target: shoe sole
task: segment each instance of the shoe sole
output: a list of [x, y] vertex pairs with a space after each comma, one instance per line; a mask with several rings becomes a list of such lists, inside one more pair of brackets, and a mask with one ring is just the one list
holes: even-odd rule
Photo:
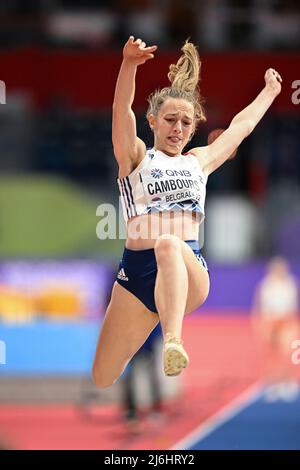
[[179, 351], [176, 349], [170, 348], [165, 352], [164, 363], [164, 369], [165, 375], [170, 376], [175, 376], [179, 375], [182, 371], [183, 369], [187, 367], [189, 362], [188, 358]]

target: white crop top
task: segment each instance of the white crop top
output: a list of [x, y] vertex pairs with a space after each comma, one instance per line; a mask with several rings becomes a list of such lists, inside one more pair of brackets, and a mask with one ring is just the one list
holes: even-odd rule
[[126, 224], [131, 217], [148, 213], [154, 211], [169, 211], [180, 210], [198, 212], [202, 221], [205, 213], [204, 209], [206, 192], [206, 186], [207, 178], [204, 174], [195, 155], [189, 153], [175, 157], [170, 157], [158, 150], [150, 149], [136, 168], [127, 176], [123, 178], [117, 178], [123, 211]]

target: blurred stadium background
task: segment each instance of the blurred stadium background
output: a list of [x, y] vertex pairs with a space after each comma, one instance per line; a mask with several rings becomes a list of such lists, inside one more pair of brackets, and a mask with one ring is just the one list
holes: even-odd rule
[[[184, 445], [184, 437], [232, 404], [233, 410], [244, 404], [246, 415], [232, 421], [231, 429], [207, 444], [207, 448], [300, 448], [300, 399], [290, 403], [264, 404], [256, 387], [262, 367], [259, 345], [251, 327], [250, 311], [255, 287], [263, 275], [268, 258], [280, 254], [287, 258], [294, 274], [300, 279], [300, 122], [299, 105], [300, 55], [299, 2], [291, 0], [158, 0], [12, 0], [0, 4], [0, 79], [6, 84], [6, 103], [0, 105], [0, 439], [3, 447], [22, 449], [166, 449]], [[143, 423], [139, 433], [130, 434], [124, 419], [121, 381], [108, 390], [98, 391], [91, 382], [90, 373], [95, 345], [124, 240], [101, 240], [96, 237], [97, 206], [107, 202], [118, 208], [117, 171], [111, 144], [111, 108], [115, 83], [122, 56], [122, 45], [131, 34], [159, 47], [155, 60], [138, 72], [134, 108], [138, 118], [138, 134], [151, 147], [152, 141], [145, 117], [147, 95], [156, 88], [167, 85], [168, 64], [177, 59], [183, 40], [189, 37], [198, 45], [203, 64], [202, 94], [205, 98], [208, 121], [194, 136], [193, 145], [205, 145], [210, 130], [226, 127], [234, 115], [252, 100], [264, 85], [263, 76], [268, 67], [275, 67], [283, 77], [282, 93], [251, 136], [241, 145], [235, 160], [228, 162], [209, 178], [206, 212], [204, 253], [209, 263], [212, 283], [210, 296], [203, 308], [185, 321], [184, 337], [192, 359], [190, 368], [179, 378], [170, 381], [159, 375], [163, 398], [163, 410], [159, 419], [149, 419], [146, 377], [140, 371], [137, 382], [138, 402]], [[300, 376], [300, 365], [294, 365], [295, 376]]]

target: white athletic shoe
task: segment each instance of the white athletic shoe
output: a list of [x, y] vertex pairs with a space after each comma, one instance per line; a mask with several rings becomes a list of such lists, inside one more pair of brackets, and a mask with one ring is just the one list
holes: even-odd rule
[[180, 374], [184, 368], [188, 366], [189, 362], [189, 358], [183, 346], [183, 342], [179, 339], [174, 337], [169, 337], [171, 338], [164, 342], [163, 357], [164, 355], [164, 371], [165, 375], [170, 376], [176, 376]]

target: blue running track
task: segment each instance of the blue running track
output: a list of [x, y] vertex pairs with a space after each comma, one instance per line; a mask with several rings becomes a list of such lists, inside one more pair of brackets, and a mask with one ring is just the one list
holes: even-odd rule
[[273, 403], [266, 403], [261, 396], [238, 414], [227, 421], [223, 423], [209, 434], [202, 438], [190, 445], [188, 450], [300, 450], [300, 397], [292, 402], [277, 401]]

